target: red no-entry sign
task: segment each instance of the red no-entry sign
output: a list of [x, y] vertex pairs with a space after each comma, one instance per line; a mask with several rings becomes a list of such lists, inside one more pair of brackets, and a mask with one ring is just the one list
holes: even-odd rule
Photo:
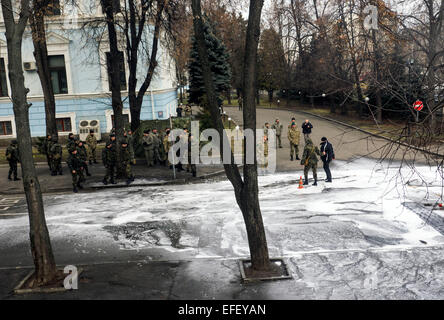
[[424, 107], [423, 102], [418, 100], [419, 101], [417, 101], [413, 104], [413, 108], [417, 111], [421, 111], [423, 108]]

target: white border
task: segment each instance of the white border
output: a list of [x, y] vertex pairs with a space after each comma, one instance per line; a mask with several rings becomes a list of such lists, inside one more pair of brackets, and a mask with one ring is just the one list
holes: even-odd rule
[[0, 120], [1, 122], [6, 121], [10, 121], [11, 123], [12, 131], [12, 135], [0, 135], [0, 139], [7, 139], [16, 138], [16, 129], [15, 116], [13, 115], [9, 116], [0, 116]]
[[71, 120], [72, 131], [69, 132], [58, 132], [59, 136], [68, 136], [70, 132], [74, 133], [72, 134], [76, 134], [78, 133], [76, 119], [76, 113], [74, 112], [69, 112], [67, 113], [56, 113], [56, 119], [59, 118], [70, 118]]
[[[112, 129], [113, 128], [112, 123], [112, 117], [110, 116], [114, 115], [114, 113], [112, 109], [107, 109], [109, 110], [105, 110], [106, 124], [106, 133], [109, 133]], [[131, 116], [130, 109], [128, 108], [122, 110], [122, 114], [126, 114], [129, 116], [129, 120], [131, 123]]]

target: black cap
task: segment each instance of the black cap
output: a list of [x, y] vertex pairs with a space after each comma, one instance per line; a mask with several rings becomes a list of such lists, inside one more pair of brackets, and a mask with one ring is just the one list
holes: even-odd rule
[[92, 129], [91, 128], [90, 133], [94, 133], [94, 130]]
[[327, 139], [326, 137], [322, 137], [321, 140], [322, 141], [324, 142], [328, 140]]
[[109, 138], [117, 136], [113, 133], [112, 132], [109, 136], [111, 137]]
[[16, 144], [19, 142], [17, 140], [13, 140], [12, 139], [11, 144]]

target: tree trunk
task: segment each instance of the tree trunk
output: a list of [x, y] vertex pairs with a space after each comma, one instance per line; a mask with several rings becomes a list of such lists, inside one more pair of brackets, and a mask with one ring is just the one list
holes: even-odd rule
[[228, 105], [231, 105], [231, 89], [230, 87], [227, 91], [226, 96], [227, 94]]
[[[237, 202], [242, 212], [247, 231], [252, 264], [253, 269], [266, 271], [270, 269], [270, 264], [267, 243], [259, 204], [258, 193], [257, 166], [255, 157], [255, 164], [244, 164], [244, 180], [243, 182], [236, 164], [223, 164], [228, 178], [233, 185]], [[257, 50], [260, 33], [260, 20], [263, 4], [263, 0], [250, 0], [250, 11], [246, 42], [243, 88], [242, 92], [244, 104], [243, 112], [244, 126], [245, 129], [252, 129], [255, 134], [256, 131], [256, 113], [255, 96], [258, 92], [255, 88], [255, 81], [257, 54]], [[201, 0], [192, 0], [192, 6], [194, 21], [194, 33], [196, 37], [199, 55], [202, 67], [202, 74], [209, 103], [211, 115], [216, 128], [222, 136], [226, 139], [226, 137], [218, 111], [217, 98], [205, 43], [201, 7]], [[231, 160], [234, 156], [231, 152]]]
[[34, 10], [30, 17], [30, 24], [32, 32], [32, 37], [34, 49], [34, 55], [36, 62], [37, 70], [44, 96], [46, 123], [46, 133], [54, 137], [58, 137], [58, 133], [56, 119], [56, 106], [53, 88], [49, 69], [48, 58], [44, 20], [45, 9], [47, 5], [47, 1], [43, 0], [33, 0]]
[[[121, 159], [121, 151], [120, 144], [123, 138], [124, 128], [123, 105], [121, 95], [121, 88], [120, 67], [121, 63], [120, 58], [120, 53], [118, 47], [118, 40], [115, 25], [115, 21], [113, 5], [113, 0], [101, 0], [102, 2], [103, 12], [105, 13], [108, 33], [110, 52], [109, 57], [110, 61], [108, 65], [108, 72], [110, 77], [111, 83], [112, 106], [114, 115], [114, 126], [116, 134], [117, 146], [117, 159]], [[117, 177], [122, 177], [124, 174], [124, 169], [121, 164], [123, 162], [119, 160], [117, 168]]]
[[43, 285], [55, 279], [56, 275], [56, 266], [45, 218], [43, 202], [39, 181], [36, 172], [32, 152], [32, 145], [29, 121], [29, 110], [30, 106], [27, 101], [27, 94], [30, 90], [25, 88], [23, 71], [22, 66], [22, 37], [31, 11], [29, 7], [29, 1], [22, 0], [20, 18], [17, 24], [15, 23], [11, 8], [11, 0], [1, 0], [3, 14], [5, 22], [8, 56], [8, 62], [9, 76], [12, 93], [12, 99], [17, 131], [17, 138], [21, 164], [24, 190], [26, 197], [29, 215], [31, 252], [33, 257], [37, 285]]
[[273, 101], [273, 92], [275, 92], [271, 89], [269, 90], [268, 91], [269, 102], [272, 103]]

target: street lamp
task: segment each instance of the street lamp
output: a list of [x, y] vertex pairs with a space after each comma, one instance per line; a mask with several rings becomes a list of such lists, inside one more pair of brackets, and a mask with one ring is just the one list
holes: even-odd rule
[[229, 124], [229, 129], [231, 129], [231, 120], [232, 120], [229, 116], [228, 120]]
[[325, 100], [326, 94], [324, 93], [322, 94], [323, 100], [323, 106], [325, 109]]

